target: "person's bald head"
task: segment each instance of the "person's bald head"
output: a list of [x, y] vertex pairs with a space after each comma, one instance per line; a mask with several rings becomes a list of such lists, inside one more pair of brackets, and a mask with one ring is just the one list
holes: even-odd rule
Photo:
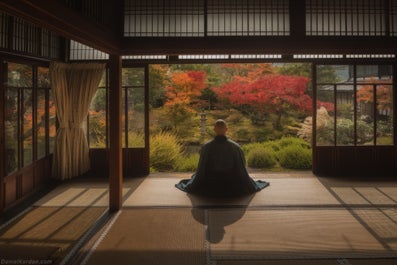
[[222, 119], [219, 119], [215, 122], [214, 127], [214, 131], [217, 136], [226, 135], [226, 133], [228, 129], [226, 122]]

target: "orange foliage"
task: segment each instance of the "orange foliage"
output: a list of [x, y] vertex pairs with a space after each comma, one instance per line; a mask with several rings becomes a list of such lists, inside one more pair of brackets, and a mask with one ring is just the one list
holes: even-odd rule
[[171, 79], [171, 84], [166, 87], [166, 93], [167, 99], [166, 106], [179, 105], [190, 105], [195, 103], [200, 95], [202, 90], [206, 87], [206, 73], [203, 71], [189, 71], [187, 72], [176, 72], [172, 74]]
[[[392, 88], [390, 84], [390, 86], [380, 85], [376, 85], [376, 93], [377, 107], [380, 111], [381, 110], [391, 111], [392, 107]], [[361, 85], [357, 91], [357, 101], [360, 102], [369, 103], [373, 103], [374, 101], [374, 85]], [[371, 79], [370, 82], [375, 84], [378, 83], [384, 82], [384, 80], [381, 80]]]
[[270, 74], [274, 74], [275, 72], [273, 68], [272, 64], [263, 63], [260, 63], [256, 64], [222, 64], [222, 68], [226, 69], [230, 69], [230, 73], [232, 76], [232, 80], [238, 82], [248, 83]]

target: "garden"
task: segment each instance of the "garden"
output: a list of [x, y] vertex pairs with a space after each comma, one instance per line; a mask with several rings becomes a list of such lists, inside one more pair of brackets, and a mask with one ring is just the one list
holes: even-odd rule
[[302, 130], [302, 123], [312, 113], [311, 81], [310, 64], [264, 64], [221, 64], [151, 65], [149, 78], [150, 90], [150, 151], [151, 171], [195, 171], [198, 162], [200, 146], [213, 137], [212, 126], [216, 119], [223, 119], [229, 124], [228, 137], [241, 145], [249, 168], [271, 171], [298, 170], [311, 170], [312, 157], [311, 152], [310, 136]]

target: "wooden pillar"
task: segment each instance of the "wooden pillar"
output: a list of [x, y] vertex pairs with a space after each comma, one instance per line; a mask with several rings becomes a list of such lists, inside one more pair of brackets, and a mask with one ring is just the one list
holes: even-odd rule
[[109, 62], [109, 70], [110, 68], [109, 77], [110, 81], [109, 83], [110, 87], [109, 98], [109, 121], [110, 135], [109, 166], [109, 211], [114, 212], [120, 210], [122, 206], [122, 103], [121, 74], [122, 68], [121, 56], [115, 55], [110, 55]]
[[317, 134], [316, 126], [317, 122], [317, 64], [313, 63], [312, 64], [311, 68], [312, 82], [312, 90], [313, 88], [312, 95], [312, 137], [311, 141], [312, 149], [312, 172], [316, 174], [319, 170], [318, 166], [317, 151], [317, 140], [316, 142]]
[[4, 158], [6, 154], [5, 153], [5, 141], [4, 143], [5, 137], [4, 133], [5, 131], [4, 121], [5, 115], [4, 111], [5, 106], [4, 95], [4, 86], [6, 78], [6, 74], [7, 74], [5, 65], [1, 60], [0, 62], [0, 216], [3, 211], [4, 207], [4, 186], [3, 182], [6, 170], [5, 169], [5, 163], [4, 165], [5, 160]]
[[397, 106], [397, 62], [394, 62], [392, 66], [392, 74], [393, 74], [392, 78], [393, 82], [392, 91], [392, 98], [393, 96], [392, 102], [393, 122], [393, 135], [394, 155], [394, 167], [393, 169], [396, 174], [397, 172], [397, 112], [396, 114]]

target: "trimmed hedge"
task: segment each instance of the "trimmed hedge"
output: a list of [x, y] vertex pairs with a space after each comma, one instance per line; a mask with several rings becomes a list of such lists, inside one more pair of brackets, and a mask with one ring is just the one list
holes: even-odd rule
[[262, 142], [263, 143], [252, 143], [242, 146], [242, 148], [247, 158], [247, 163], [249, 167], [258, 168], [271, 168], [277, 165], [277, 163], [282, 167], [288, 169], [310, 169], [312, 165], [312, 153], [310, 144], [300, 138], [294, 137], [284, 137], [278, 140]]
[[247, 162], [249, 167], [258, 168], [270, 168], [275, 166], [277, 162], [275, 158], [274, 151], [268, 148], [266, 148], [262, 146], [258, 146], [250, 150], [250, 151], [247, 157]]
[[312, 165], [312, 154], [310, 149], [302, 147], [303, 146], [297, 145], [291, 145], [281, 149], [278, 153], [278, 157], [280, 165], [285, 168], [290, 169], [310, 169]]

